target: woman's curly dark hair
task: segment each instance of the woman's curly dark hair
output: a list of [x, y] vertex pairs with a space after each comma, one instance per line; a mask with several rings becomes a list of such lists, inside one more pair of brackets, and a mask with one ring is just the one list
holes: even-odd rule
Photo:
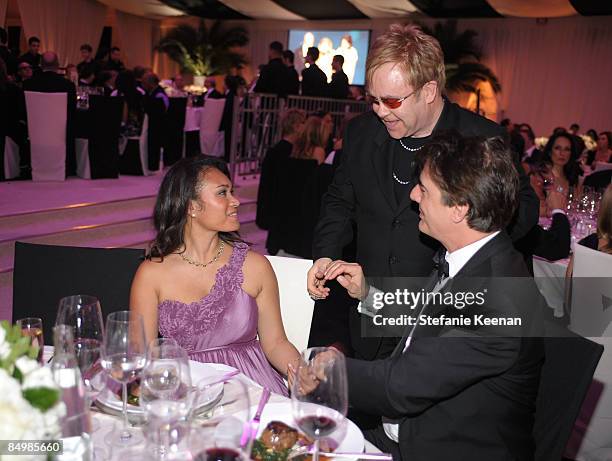
[[569, 160], [563, 168], [564, 173], [568, 181], [570, 186], [574, 186], [578, 184], [579, 176], [583, 173], [578, 163], [578, 159], [579, 155], [576, 143], [571, 134], [564, 132], [559, 132], [561, 133], [554, 134], [550, 137], [544, 149], [541, 162], [542, 166], [547, 165], [552, 165], [552, 151], [555, 141], [559, 138], [566, 138], [570, 143], [571, 154]]
[[[182, 159], [172, 166], [166, 174], [162, 182], [158, 193], [154, 211], [154, 226], [157, 232], [155, 239], [150, 244], [147, 258], [162, 258], [178, 250], [184, 251], [184, 233], [190, 201], [197, 200], [200, 184], [206, 171], [213, 168], [217, 169], [229, 178], [230, 176], [226, 163], [216, 158], [199, 155], [198, 156]], [[238, 232], [219, 232], [219, 238], [230, 245], [239, 242], [243, 242]]]

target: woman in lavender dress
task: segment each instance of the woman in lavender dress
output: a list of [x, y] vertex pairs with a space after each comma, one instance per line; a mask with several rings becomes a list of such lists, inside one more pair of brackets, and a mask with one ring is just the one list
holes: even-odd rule
[[167, 173], [161, 185], [155, 208], [154, 219], [157, 235], [151, 246], [147, 259], [140, 265], [132, 284], [130, 303], [132, 309], [141, 313], [145, 320], [145, 332], [149, 341], [159, 336], [172, 337], [185, 349], [193, 361], [222, 363], [235, 367], [255, 381], [277, 393], [288, 394], [280, 373], [286, 375], [290, 363], [296, 363], [299, 358], [297, 350], [286, 338], [280, 313], [278, 286], [272, 267], [266, 258], [252, 251], [239, 239], [238, 200], [232, 194], [232, 187], [226, 165], [218, 160], [199, 156], [180, 160]]

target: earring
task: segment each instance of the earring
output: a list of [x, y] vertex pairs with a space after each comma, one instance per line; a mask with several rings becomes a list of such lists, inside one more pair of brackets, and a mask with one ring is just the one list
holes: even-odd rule
[[196, 216], [195, 212], [194, 214], [193, 212], [191, 215], [192, 218], [195, 218]]

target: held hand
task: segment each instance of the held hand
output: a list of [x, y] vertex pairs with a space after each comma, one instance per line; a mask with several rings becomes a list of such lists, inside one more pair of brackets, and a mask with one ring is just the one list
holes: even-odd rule
[[324, 257], [316, 260], [313, 264], [307, 275], [307, 289], [309, 294], [312, 299], [325, 299], [329, 294], [329, 288], [325, 287], [325, 279], [324, 275], [328, 265], [333, 261], [329, 258]]
[[363, 271], [360, 265], [356, 263], [349, 263], [339, 260], [330, 263], [325, 272], [325, 280], [331, 280], [336, 279], [347, 291], [350, 297], [362, 300], [367, 296], [368, 288]]

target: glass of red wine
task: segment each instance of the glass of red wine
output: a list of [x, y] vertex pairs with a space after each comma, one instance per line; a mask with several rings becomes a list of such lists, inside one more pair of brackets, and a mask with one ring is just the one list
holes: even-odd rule
[[301, 431], [314, 440], [313, 461], [319, 461], [319, 447], [321, 439], [331, 435], [344, 421], [348, 406], [348, 390], [346, 372], [346, 365], [344, 355], [334, 348], [323, 347], [307, 348], [301, 355], [301, 360], [292, 383], [291, 389], [292, 411], [294, 419]]
[[27, 336], [31, 338], [31, 344], [39, 349], [37, 359], [39, 363], [43, 363], [43, 351], [44, 347], [43, 330], [43, 323], [41, 318], [24, 318], [16, 321], [16, 325], [21, 329], [22, 336]]

